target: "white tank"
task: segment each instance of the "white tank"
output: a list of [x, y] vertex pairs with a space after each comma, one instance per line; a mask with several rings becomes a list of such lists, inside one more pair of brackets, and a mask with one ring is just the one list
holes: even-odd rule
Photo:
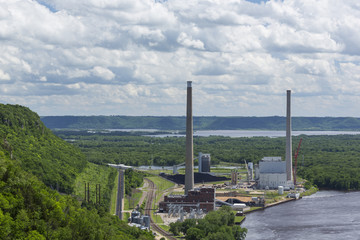
[[232, 205], [232, 209], [235, 210], [242, 210], [247, 207], [246, 204], [238, 203], [236, 203]]
[[278, 193], [279, 195], [283, 195], [284, 193], [284, 187], [282, 186], [278, 186]]

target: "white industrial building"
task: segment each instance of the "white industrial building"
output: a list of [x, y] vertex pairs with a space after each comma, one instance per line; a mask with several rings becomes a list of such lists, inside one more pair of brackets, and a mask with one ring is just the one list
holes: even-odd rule
[[280, 186], [282, 186], [286, 188], [294, 188], [294, 185], [292, 180], [287, 180], [286, 161], [282, 161], [281, 157], [264, 157], [259, 163], [259, 171], [258, 182], [259, 188], [263, 189], [267, 188], [272, 189], [276, 189]]

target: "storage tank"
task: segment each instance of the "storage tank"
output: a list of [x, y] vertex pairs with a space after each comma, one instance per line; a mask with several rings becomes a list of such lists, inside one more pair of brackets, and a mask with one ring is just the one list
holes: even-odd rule
[[143, 224], [146, 228], [150, 228], [150, 216], [146, 215], [147, 216], [143, 216]]
[[242, 210], [247, 207], [246, 204], [238, 203], [236, 203], [232, 205], [232, 209], [235, 210]]
[[278, 193], [279, 195], [283, 195], [284, 193], [284, 187], [282, 186], [278, 186]]

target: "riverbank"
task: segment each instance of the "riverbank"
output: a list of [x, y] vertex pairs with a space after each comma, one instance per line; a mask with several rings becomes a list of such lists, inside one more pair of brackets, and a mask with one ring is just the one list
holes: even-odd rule
[[285, 203], [297, 200], [299, 200], [303, 197], [305, 196], [309, 196], [314, 194], [319, 191], [319, 189], [313, 186], [308, 190], [300, 194], [300, 198], [299, 199], [291, 198], [285, 198], [278, 201], [267, 204], [266, 203], [264, 207], [254, 207], [250, 208], [250, 210], [244, 212], [244, 214], [248, 214], [254, 212], [262, 210]]

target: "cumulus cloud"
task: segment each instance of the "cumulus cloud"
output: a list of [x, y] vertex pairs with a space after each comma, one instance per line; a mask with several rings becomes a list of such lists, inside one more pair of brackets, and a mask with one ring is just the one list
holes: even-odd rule
[[[194, 81], [194, 115], [283, 115], [285, 90], [293, 89], [294, 115], [315, 116], [360, 116], [355, 112], [360, 90], [360, 4], [357, 0], [340, 1], [334, 0], [310, 0], [306, 1], [288, 0], [230, 0], [226, 1], [210, 0], [176, 0], [166, 1], [144, 0], [0, 0], [0, 102], [24, 104], [43, 115], [81, 114], [184, 115], [186, 80]], [[314, 102], [321, 104], [321, 111], [314, 106]]]

